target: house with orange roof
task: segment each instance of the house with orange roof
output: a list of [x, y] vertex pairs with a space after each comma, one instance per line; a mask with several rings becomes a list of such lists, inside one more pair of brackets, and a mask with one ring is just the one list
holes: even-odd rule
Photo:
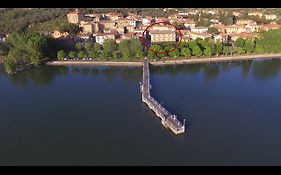
[[276, 29], [280, 28], [280, 25], [272, 23], [270, 24], [266, 24], [261, 26], [261, 30], [267, 31], [272, 29]]

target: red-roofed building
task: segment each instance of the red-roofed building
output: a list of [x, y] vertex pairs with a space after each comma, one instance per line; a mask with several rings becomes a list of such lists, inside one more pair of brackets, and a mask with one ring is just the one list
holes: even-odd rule
[[271, 23], [272, 24], [266, 24], [262, 26], [261, 25], [261, 29], [267, 31], [271, 29], [276, 29], [280, 28], [280, 25]]

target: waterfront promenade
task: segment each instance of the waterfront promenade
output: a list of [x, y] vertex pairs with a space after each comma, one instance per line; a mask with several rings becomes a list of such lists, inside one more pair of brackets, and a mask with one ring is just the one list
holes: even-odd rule
[[143, 62], [143, 79], [141, 83], [140, 84], [140, 88], [142, 95], [142, 101], [147, 104], [147, 105], [151, 110], [155, 112], [155, 113], [161, 120], [161, 122], [166, 128], [171, 130], [175, 135], [180, 134], [185, 132], [185, 119], [183, 123], [182, 123], [178, 120], [176, 115], [173, 115], [168, 111], [158, 102], [151, 96], [150, 90], [151, 86], [150, 81], [149, 64], [147, 59], [145, 58]]
[[[189, 64], [208, 63], [215, 62], [236, 61], [250, 60], [257, 59], [264, 59], [281, 58], [281, 54], [257, 54], [255, 55], [249, 55], [229, 56], [224, 56], [214, 57], [208, 58], [210, 57], [186, 58], [176, 59], [172, 60], [150, 61], [150, 64], [155, 66], [160, 65], [164, 65], [185, 64]], [[143, 65], [142, 61], [101, 61], [81, 60], [68, 60], [64, 61], [50, 61], [45, 64], [50, 65], [65, 65], [69, 66], [70, 65], [86, 65], [107, 66], [143, 66]]]

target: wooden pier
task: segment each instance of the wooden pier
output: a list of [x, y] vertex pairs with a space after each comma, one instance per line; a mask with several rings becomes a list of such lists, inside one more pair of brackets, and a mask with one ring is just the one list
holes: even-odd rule
[[161, 123], [168, 129], [170, 129], [175, 135], [180, 134], [185, 132], [185, 118], [182, 124], [179, 120], [178, 120], [176, 115], [173, 115], [169, 112], [158, 102], [152, 97], [150, 92], [151, 86], [150, 81], [149, 64], [147, 60], [147, 58], [145, 58], [143, 64], [143, 79], [141, 83], [140, 84], [140, 88], [142, 95], [142, 101], [147, 104], [150, 109], [155, 112], [156, 115], [161, 119]]

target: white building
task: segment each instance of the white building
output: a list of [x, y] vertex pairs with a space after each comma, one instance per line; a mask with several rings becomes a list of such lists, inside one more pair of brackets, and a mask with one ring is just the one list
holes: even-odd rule
[[115, 40], [116, 38], [114, 33], [101, 33], [93, 35], [95, 36], [95, 39], [97, 43], [102, 44], [106, 41], [104, 40], [111, 39]]

